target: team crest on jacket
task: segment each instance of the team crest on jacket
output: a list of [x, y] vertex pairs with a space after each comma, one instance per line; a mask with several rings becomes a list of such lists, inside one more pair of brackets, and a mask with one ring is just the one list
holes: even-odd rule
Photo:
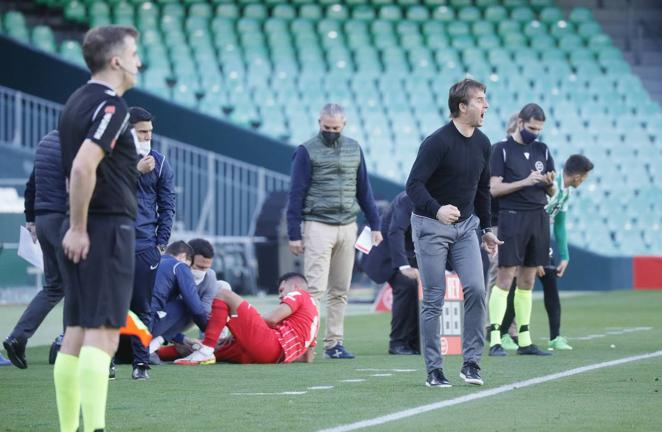
[[542, 172], [544, 169], [544, 164], [540, 161], [536, 161], [535, 166], [536, 170], [539, 170], [537, 171]]

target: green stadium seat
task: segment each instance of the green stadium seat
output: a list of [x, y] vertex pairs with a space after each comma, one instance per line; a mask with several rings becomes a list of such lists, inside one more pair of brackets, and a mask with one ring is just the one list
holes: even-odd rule
[[495, 33], [494, 23], [487, 21], [480, 20], [472, 23], [472, 33], [476, 36], [491, 35]]
[[561, 37], [559, 41], [559, 48], [560, 48], [566, 51], [571, 51], [576, 50], [584, 46], [581, 37], [575, 34], [568, 34]]
[[379, 18], [382, 19], [394, 21], [398, 21], [402, 19], [402, 11], [400, 7], [395, 5], [384, 5], [379, 10]]
[[370, 6], [366, 5], [360, 5], [353, 8], [352, 17], [354, 19], [370, 21], [376, 19], [376, 13], [374, 8]]
[[471, 30], [469, 24], [465, 22], [461, 21], [456, 21], [449, 24], [447, 28], [448, 34], [453, 37], [458, 36], [471, 35]]
[[66, 40], [61, 43], [60, 48], [60, 53], [62, 57], [74, 63], [80, 64], [84, 64], [81, 46], [79, 42], [71, 40]]
[[32, 30], [32, 43], [39, 48], [45, 51], [52, 52], [56, 52], [56, 46], [54, 36], [52, 31], [50, 27], [41, 25], [37, 25]]
[[234, 4], [219, 4], [215, 11], [215, 15], [219, 17], [223, 17], [236, 19], [240, 17], [240, 10], [238, 6]]
[[423, 6], [417, 5], [408, 7], [406, 13], [407, 19], [412, 21], [423, 22], [428, 20], [430, 16], [427, 8]]
[[484, 9], [490, 7], [500, 5], [500, 1], [498, 0], [475, 0], [475, 5], [479, 7]]
[[528, 46], [528, 42], [527, 37], [520, 33], [508, 33], [502, 36], [504, 46], [511, 49], [514, 49]]
[[593, 16], [591, 10], [585, 7], [576, 7], [570, 12], [569, 19], [572, 22], [577, 24], [582, 23], [588, 22], [593, 20]]
[[559, 39], [564, 36], [570, 34], [575, 34], [574, 27], [572, 23], [562, 20], [554, 24], [550, 27], [550, 31], [551, 35]]
[[593, 51], [598, 51], [604, 48], [612, 47], [612, 42], [610, 37], [605, 34], [601, 33], [599, 34], [595, 34], [589, 38], [588, 45]]
[[547, 34], [541, 34], [531, 38], [531, 47], [537, 49], [541, 50], [545, 50], [556, 47], [556, 40], [552, 37]]
[[341, 4], [338, 3], [330, 5], [326, 8], [326, 18], [328, 19], [345, 20], [349, 18], [349, 11], [347, 7]]
[[446, 6], [440, 6], [435, 8], [433, 12], [432, 19], [444, 22], [451, 22], [455, 20], [455, 14], [454, 10]]
[[502, 21], [508, 19], [508, 12], [506, 8], [500, 5], [494, 5], [486, 8], [484, 15], [485, 20], [495, 23], [501, 22]]
[[76, 22], [81, 23], [85, 22], [87, 15], [86, 6], [82, 2], [74, 0], [66, 4], [63, 11], [64, 17], [72, 21]]
[[518, 21], [512, 20], [504, 20], [499, 22], [498, 27], [498, 32], [503, 38], [506, 34], [510, 34], [514, 33], [517, 34], [521, 33], [521, 25]]
[[465, 6], [467, 7], [462, 7], [459, 11], [458, 15], [458, 19], [464, 21], [473, 22], [477, 21], [481, 19], [481, 13], [480, 9], [472, 6]]
[[[316, 20], [323, 18], [323, 13], [322, 9], [319, 5], [313, 4], [307, 4], [301, 6], [299, 10], [299, 17], [307, 19]], [[282, 15], [282, 18], [290, 19], [290, 13]], [[274, 9], [273, 15], [277, 17], [275, 7]], [[290, 6], [288, 5], [281, 5], [284, 6]]]
[[524, 6], [519, 6], [514, 8], [511, 12], [511, 19], [522, 23], [531, 21], [535, 19], [535, 15], [532, 9], [528, 7]]

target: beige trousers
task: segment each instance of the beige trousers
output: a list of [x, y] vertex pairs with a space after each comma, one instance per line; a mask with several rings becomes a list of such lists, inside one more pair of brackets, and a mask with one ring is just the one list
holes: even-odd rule
[[343, 341], [344, 329], [344, 317], [351, 280], [355, 254], [354, 245], [356, 241], [357, 231], [356, 223], [336, 226], [314, 221], [304, 221], [303, 228], [304, 260], [304, 270], [309, 286], [309, 291], [319, 307], [323, 296], [326, 300], [326, 329], [324, 339], [324, 348], [328, 349]]

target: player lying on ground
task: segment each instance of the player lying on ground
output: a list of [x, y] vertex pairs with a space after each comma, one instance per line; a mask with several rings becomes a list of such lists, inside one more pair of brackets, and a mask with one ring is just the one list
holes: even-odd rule
[[[307, 282], [304, 276], [298, 273], [288, 273], [279, 278], [279, 295], [281, 303], [274, 311], [262, 317], [255, 308], [240, 296], [228, 290], [220, 290], [213, 302], [211, 315], [205, 333], [205, 339], [199, 344], [193, 344], [198, 348], [186, 357], [176, 360], [175, 364], [186, 365], [212, 364], [218, 361], [247, 364], [252, 363], [289, 363], [295, 361], [313, 362], [314, 358], [314, 349], [319, 323], [319, 315], [317, 306], [307, 290]], [[220, 335], [226, 324], [234, 337], [222, 341], [216, 346]], [[164, 360], [167, 353], [163, 347], [159, 352]]]

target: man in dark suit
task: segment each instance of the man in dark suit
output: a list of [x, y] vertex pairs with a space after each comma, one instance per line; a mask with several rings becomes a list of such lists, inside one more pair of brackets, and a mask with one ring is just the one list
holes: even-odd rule
[[393, 296], [391, 328], [389, 347], [389, 354], [402, 355], [409, 355], [420, 354], [419, 333], [418, 290], [418, 282], [419, 276], [416, 264], [411, 232], [411, 216], [413, 209], [413, 204], [404, 191], [397, 195], [382, 218], [381, 232], [386, 234], [381, 244], [373, 248], [363, 261], [363, 268], [366, 274], [376, 283], [388, 282], [392, 288]]

